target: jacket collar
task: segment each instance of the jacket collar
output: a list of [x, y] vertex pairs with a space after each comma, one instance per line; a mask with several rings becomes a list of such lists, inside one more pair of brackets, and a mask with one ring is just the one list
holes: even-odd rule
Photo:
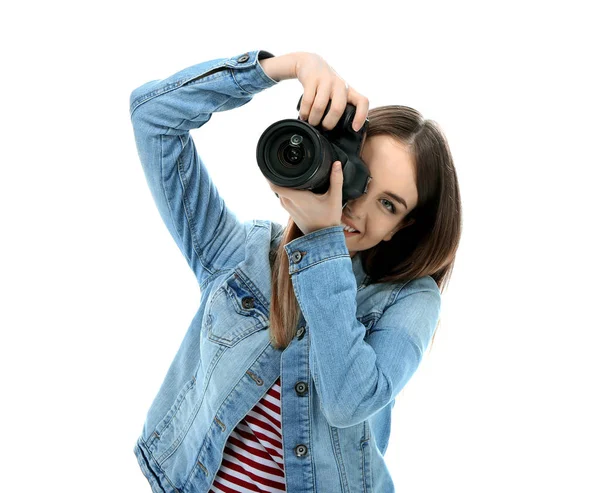
[[369, 277], [365, 272], [363, 268], [360, 256], [360, 252], [358, 252], [351, 258], [352, 262], [352, 267], [355, 277], [358, 291], [365, 286], [369, 279]]

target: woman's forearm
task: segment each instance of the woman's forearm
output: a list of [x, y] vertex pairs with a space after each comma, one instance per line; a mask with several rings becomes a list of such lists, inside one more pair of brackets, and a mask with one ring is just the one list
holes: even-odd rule
[[265, 59], [259, 61], [264, 71], [269, 77], [278, 82], [282, 80], [296, 78], [296, 63], [303, 52], [295, 52]]

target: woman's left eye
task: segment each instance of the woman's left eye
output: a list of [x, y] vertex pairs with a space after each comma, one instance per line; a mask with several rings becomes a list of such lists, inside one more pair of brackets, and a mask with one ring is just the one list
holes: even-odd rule
[[395, 213], [396, 209], [393, 203], [386, 199], [381, 199], [384, 201], [390, 204], [391, 208], [386, 207], [390, 212]]

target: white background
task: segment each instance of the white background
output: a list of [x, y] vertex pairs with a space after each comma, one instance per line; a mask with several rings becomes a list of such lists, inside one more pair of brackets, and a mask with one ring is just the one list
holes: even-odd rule
[[[148, 410], [199, 302], [200, 293], [193, 274], [162, 223], [143, 176], [129, 118], [129, 95], [134, 88], [202, 61], [262, 49], [277, 55], [306, 50], [322, 55], [348, 83], [370, 99], [371, 107], [387, 104], [410, 105], [440, 124], [449, 140], [459, 178], [463, 209], [463, 235], [449, 289], [443, 294], [442, 321], [432, 350], [396, 401], [386, 460], [400, 492], [600, 491], [598, 313], [598, 147], [599, 137], [598, 18], [589, 2], [323, 2], [58, 2], [31, 2], [2, 10], [1, 213], [0, 274], [2, 491], [150, 492], [132, 451]], [[192, 135], [224, 199], [240, 219], [269, 219], [285, 224], [288, 218], [254, 161], [256, 144], [263, 130], [277, 119], [292, 118], [303, 87], [297, 80], [286, 80], [259, 94], [246, 106], [216, 115]]]

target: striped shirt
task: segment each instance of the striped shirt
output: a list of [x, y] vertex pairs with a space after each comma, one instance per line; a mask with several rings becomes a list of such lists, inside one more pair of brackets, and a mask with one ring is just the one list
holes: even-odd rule
[[231, 433], [225, 445], [223, 459], [209, 493], [232, 493], [277, 492], [286, 491], [282, 443], [280, 399], [280, 377], [276, 382]]

